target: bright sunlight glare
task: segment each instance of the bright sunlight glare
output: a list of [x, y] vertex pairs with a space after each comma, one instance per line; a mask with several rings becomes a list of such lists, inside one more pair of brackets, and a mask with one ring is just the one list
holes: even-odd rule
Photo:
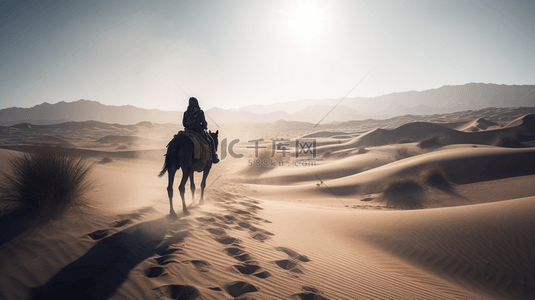
[[293, 10], [289, 14], [289, 23], [292, 30], [295, 35], [299, 38], [304, 40], [308, 45], [312, 39], [316, 37], [322, 32], [324, 24], [324, 18], [323, 11], [319, 7], [312, 3], [307, 1], [298, 3]]

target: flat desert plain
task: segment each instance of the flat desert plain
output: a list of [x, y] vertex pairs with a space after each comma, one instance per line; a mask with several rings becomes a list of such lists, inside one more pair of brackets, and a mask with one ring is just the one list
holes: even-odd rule
[[[0, 168], [11, 173], [9, 161], [42, 142], [61, 143], [82, 152], [93, 164], [94, 188], [87, 193], [88, 208], [66, 213], [30, 232], [5, 241], [0, 247], [0, 299], [396, 299], [535, 299], [535, 116], [502, 108], [491, 115], [463, 113], [425, 117], [409, 116], [392, 120], [350, 122], [324, 125], [284, 122], [265, 124], [210, 124], [212, 131], [219, 130], [219, 154], [223, 161], [213, 166], [207, 179], [203, 205], [199, 205], [202, 173], [195, 173], [195, 196], [190, 192], [190, 181], [186, 184], [185, 201], [190, 213], [184, 215], [178, 188], [182, 172], [176, 174], [173, 202], [177, 217], [170, 217], [166, 175], [160, 179], [167, 142], [181, 129], [179, 125], [143, 123], [124, 125], [89, 122], [71, 122], [53, 125], [22, 124], [1, 128], [0, 148]], [[308, 149], [295, 145], [302, 141], [315, 142]], [[2, 233], [16, 230], [7, 224]]]

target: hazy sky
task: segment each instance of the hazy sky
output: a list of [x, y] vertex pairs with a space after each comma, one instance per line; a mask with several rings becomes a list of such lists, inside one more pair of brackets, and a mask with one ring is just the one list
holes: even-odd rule
[[472, 82], [507, 84], [535, 84], [535, 1], [401, 1], [312, 0], [308, 1], [119, 1], [84, 1], [9, 0], [0, 2], [0, 107], [29, 107], [45, 102], [74, 101], [80, 99], [94, 100], [109, 105], [129, 105], [167, 110], [185, 110], [188, 98], [173, 82], [177, 83], [188, 95], [197, 97], [205, 110], [212, 107], [235, 108], [251, 104], [267, 104], [303, 99], [339, 98], [344, 96], [363, 76], [376, 66], [368, 76], [348, 97], [375, 96], [396, 92], [437, 88], [443, 85], [457, 85]]

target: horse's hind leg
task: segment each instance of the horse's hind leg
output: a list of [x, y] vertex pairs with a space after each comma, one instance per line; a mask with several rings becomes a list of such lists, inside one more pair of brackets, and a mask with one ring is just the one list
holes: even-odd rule
[[204, 204], [204, 192], [206, 185], [206, 180], [208, 175], [210, 171], [210, 169], [206, 170], [204, 170], [201, 185], [201, 198], [199, 202], [200, 205]]
[[173, 200], [172, 202], [173, 196], [173, 187], [175, 175], [177, 170], [173, 168], [169, 168], [168, 171], [168, 185], [167, 189], [170, 205], [170, 215], [172, 216], [176, 216], [176, 214], [173, 208]]
[[186, 168], [182, 168], [183, 174], [179, 187], [179, 190], [182, 201], [183, 206], [183, 210], [184, 214], [189, 214], [188, 210], [185, 203], [185, 185], [187, 181], [189, 176], [190, 170], [186, 170]]
[[189, 178], [190, 180], [190, 187], [192, 195], [192, 203], [196, 202], [195, 201], [195, 191], [196, 189], [194, 181], [194, 172], [192, 171]]

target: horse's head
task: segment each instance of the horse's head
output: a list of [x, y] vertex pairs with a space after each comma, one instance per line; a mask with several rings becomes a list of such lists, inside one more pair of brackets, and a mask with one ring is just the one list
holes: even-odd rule
[[219, 131], [217, 130], [218, 131], [214, 132], [209, 131], [209, 133], [213, 140], [214, 142], [216, 152], [218, 148], [218, 135]]

